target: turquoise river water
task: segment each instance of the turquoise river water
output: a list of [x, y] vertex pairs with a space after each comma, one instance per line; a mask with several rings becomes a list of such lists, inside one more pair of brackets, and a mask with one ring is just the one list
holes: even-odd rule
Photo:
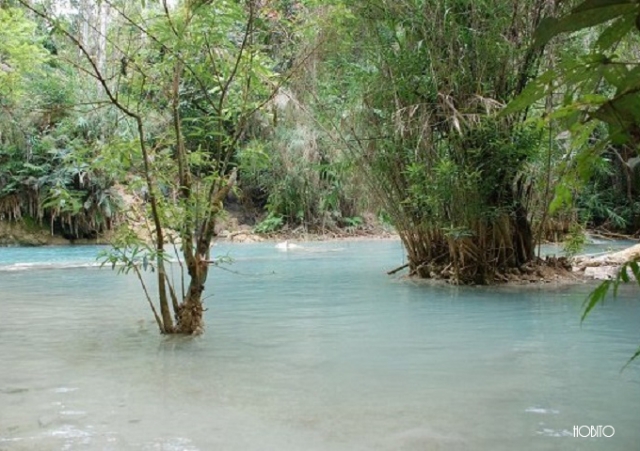
[[[217, 254], [229, 253], [235, 260], [230, 272], [213, 268], [207, 290], [206, 334], [194, 339], [160, 337], [135, 278], [95, 267], [96, 247], [0, 248], [0, 451], [101, 450], [187, 451], [250, 450], [299, 451], [384, 450], [510, 451], [515, 450], [635, 450], [640, 448], [640, 362], [619, 371], [640, 344], [640, 295], [634, 287], [624, 287], [618, 299], [598, 308], [582, 326], [579, 322], [582, 302], [593, 284], [473, 288], [420, 284], [387, 277], [385, 271], [403, 263], [403, 251], [398, 241], [314, 243], [284, 253], [271, 243], [215, 246]], [[574, 426], [612, 426], [602, 438], [574, 438]]]

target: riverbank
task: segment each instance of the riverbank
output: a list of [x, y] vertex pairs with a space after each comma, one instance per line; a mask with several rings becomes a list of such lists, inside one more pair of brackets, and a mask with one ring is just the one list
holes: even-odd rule
[[14, 221], [0, 220], [0, 247], [7, 246], [40, 246], [63, 245], [84, 245], [109, 244], [112, 236], [112, 233], [99, 235], [94, 239], [67, 239], [59, 235], [53, 234], [49, 228], [32, 220]]
[[[243, 221], [240, 215], [229, 213], [217, 223], [214, 241], [219, 242], [227, 241], [236, 243], [275, 242], [286, 240], [300, 242], [325, 241], [332, 240], [355, 240], [400, 239], [394, 230], [387, 225], [382, 224], [373, 216], [363, 218], [363, 223], [358, 226], [310, 231], [302, 227], [290, 228], [286, 226], [277, 232], [269, 233], [255, 233], [255, 227]], [[108, 244], [112, 241], [115, 230], [100, 234], [94, 239], [67, 239], [62, 236], [52, 233], [46, 224], [41, 224], [28, 218], [20, 221], [0, 220], [0, 246], [31, 246], [99, 244]], [[143, 222], [132, 223], [133, 229], [142, 237], [147, 236]]]
[[[559, 283], [580, 283], [592, 280], [605, 280], [615, 278], [619, 267], [626, 261], [640, 257], [640, 248], [636, 246], [621, 252], [604, 252], [596, 256], [580, 255], [571, 259], [556, 257], [539, 258], [532, 262], [519, 268], [514, 268], [496, 276], [495, 283], [513, 285]], [[214, 242], [247, 243], [268, 242], [279, 243], [284, 241], [294, 244], [327, 241], [359, 241], [400, 240], [399, 236], [388, 226], [369, 216], [361, 226], [312, 232], [300, 227], [292, 229], [285, 228], [277, 232], [265, 234], [256, 233], [253, 226], [240, 223], [237, 217], [230, 215], [218, 224]], [[49, 229], [43, 225], [30, 221], [15, 222], [11, 221], [0, 221], [0, 246], [28, 246], [109, 244], [113, 234], [101, 235], [94, 239], [69, 240], [57, 235], [53, 235]], [[413, 277], [405, 266], [397, 268], [386, 268], [389, 275], [397, 274], [402, 277]], [[428, 280], [449, 283], [447, 274], [436, 275]]]
[[281, 231], [276, 233], [262, 234], [255, 233], [250, 227], [241, 227], [240, 229], [231, 232], [225, 231], [214, 238], [215, 242], [251, 243], [262, 242], [280, 242], [287, 241], [304, 243], [305, 242], [337, 241], [382, 240], [400, 240], [399, 236], [391, 230], [362, 228], [336, 230], [320, 232], [311, 232], [300, 229], [288, 231]]

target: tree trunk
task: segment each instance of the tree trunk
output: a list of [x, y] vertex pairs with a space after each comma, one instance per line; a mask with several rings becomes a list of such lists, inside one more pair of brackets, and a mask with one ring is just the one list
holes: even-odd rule
[[189, 267], [190, 280], [187, 292], [183, 301], [178, 307], [176, 314], [176, 322], [175, 333], [193, 335], [198, 335], [204, 333], [204, 309], [202, 299], [202, 294], [205, 288], [205, 284], [208, 273], [208, 261], [202, 258], [198, 253], [194, 258], [194, 262]]
[[534, 240], [532, 228], [525, 208], [521, 204], [516, 207], [514, 214], [515, 218], [513, 220], [513, 241], [516, 253], [516, 266], [520, 266], [532, 260], [535, 255]]

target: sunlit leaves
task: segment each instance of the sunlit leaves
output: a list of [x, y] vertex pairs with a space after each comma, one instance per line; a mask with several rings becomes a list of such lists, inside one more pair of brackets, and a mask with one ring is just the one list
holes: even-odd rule
[[6, 101], [7, 97], [17, 98], [23, 91], [25, 80], [29, 77], [36, 77], [41, 69], [41, 65], [46, 59], [46, 50], [41, 46], [35, 31], [37, 25], [27, 18], [22, 11], [16, 8], [4, 8], [0, 9], [0, 95]]

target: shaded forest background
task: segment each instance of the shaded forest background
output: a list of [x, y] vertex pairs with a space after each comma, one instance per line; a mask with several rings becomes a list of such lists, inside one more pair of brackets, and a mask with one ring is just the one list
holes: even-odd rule
[[[604, 19], [552, 30], [546, 42], [534, 42], [540, 25], [591, 4], [586, 2], [486, 0], [314, 1], [277, 0], [156, 2], [88, 1], [5, 1], [0, 2], [0, 221], [21, 223], [72, 239], [93, 238], [122, 227], [118, 240], [122, 248], [132, 243], [131, 226], [172, 231], [178, 240], [204, 240], [224, 213], [220, 203], [239, 214], [258, 234], [297, 229], [324, 234], [367, 227], [372, 218], [397, 229], [409, 254], [412, 272], [423, 277], [441, 276], [462, 282], [483, 283], [534, 259], [537, 242], [565, 239], [578, 247], [587, 228], [610, 234], [636, 235], [640, 229], [639, 164], [635, 139], [619, 139], [608, 122], [589, 119], [620, 87], [621, 71], [636, 73], [638, 57], [637, 1], [599, 2], [619, 9], [617, 13], [584, 10]], [[522, 103], [508, 115], [500, 112], [513, 101]], [[156, 234], [155, 248], [172, 239]], [[632, 111], [624, 127], [632, 130], [635, 119]]]

